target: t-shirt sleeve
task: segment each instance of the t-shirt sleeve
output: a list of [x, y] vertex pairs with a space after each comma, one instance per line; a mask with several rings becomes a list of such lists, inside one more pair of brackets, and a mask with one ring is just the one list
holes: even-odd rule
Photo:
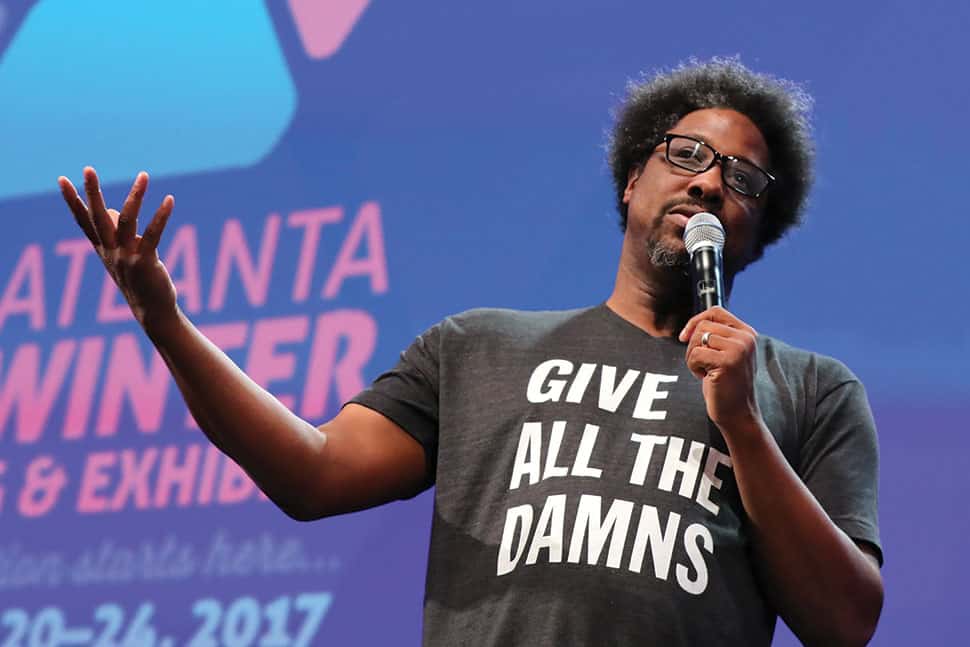
[[863, 385], [840, 363], [830, 360], [833, 364], [828, 367], [820, 366], [813, 428], [801, 451], [800, 473], [805, 483], [836, 525], [854, 540], [866, 542], [875, 548], [881, 565], [883, 558], [878, 526], [878, 478], [879, 460], [876, 428]]
[[438, 428], [440, 323], [423, 333], [402, 353], [396, 366], [381, 375], [367, 388], [349, 401], [369, 408], [382, 414], [399, 426], [421, 444], [425, 452], [427, 471], [427, 486], [432, 485], [435, 480], [438, 440]]

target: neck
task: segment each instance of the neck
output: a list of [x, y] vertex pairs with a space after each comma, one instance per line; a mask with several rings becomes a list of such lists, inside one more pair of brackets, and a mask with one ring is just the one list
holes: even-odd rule
[[[617, 315], [655, 337], [676, 337], [693, 314], [693, 304], [687, 267], [657, 267], [644, 254], [636, 255], [627, 253], [624, 248], [618, 269], [614, 290], [605, 304]], [[725, 290], [730, 293], [731, 280], [725, 275]]]

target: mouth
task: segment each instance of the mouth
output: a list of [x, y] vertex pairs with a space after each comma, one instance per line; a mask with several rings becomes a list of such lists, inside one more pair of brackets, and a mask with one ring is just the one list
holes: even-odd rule
[[699, 213], [711, 213], [717, 217], [717, 214], [708, 209], [692, 205], [679, 205], [666, 213], [672, 220], [675, 225], [680, 229], [685, 228], [688, 221], [691, 217]]
[[667, 214], [676, 226], [681, 229], [685, 228], [690, 216], [680, 211], [672, 211]]

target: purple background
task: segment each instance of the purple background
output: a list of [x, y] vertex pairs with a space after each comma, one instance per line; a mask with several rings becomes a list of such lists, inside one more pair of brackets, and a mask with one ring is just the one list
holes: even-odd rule
[[[735, 55], [757, 70], [803, 82], [816, 99], [817, 180], [805, 223], [739, 278], [731, 308], [761, 331], [845, 361], [865, 382], [879, 427], [882, 457], [881, 506], [887, 600], [874, 645], [962, 644], [967, 626], [962, 583], [969, 569], [967, 495], [970, 333], [962, 251], [970, 242], [964, 193], [968, 149], [965, 33], [970, 26], [970, 7], [947, 2], [807, 3], [782, 8], [771, 2], [669, 4], [591, 1], [370, 2], [336, 52], [321, 58], [300, 37], [323, 29], [279, 2], [222, 3], [218, 8], [129, 13], [107, 1], [96, 16], [87, 6], [43, 0], [35, 3], [0, 2], [0, 132], [6, 142], [0, 194], [0, 288], [5, 286], [25, 245], [44, 247], [47, 294], [56, 305], [66, 263], [52, 254], [55, 242], [79, 235], [54, 186], [59, 173], [79, 181], [81, 164], [90, 163], [106, 172], [108, 203], [120, 204], [128, 179], [143, 167], [154, 174], [151, 201], [173, 192], [179, 201], [171, 224], [194, 223], [200, 232], [202, 284], [209, 291], [219, 233], [226, 218], [239, 218], [254, 249], [268, 213], [342, 205], [345, 221], [322, 244], [321, 256], [333, 256], [360, 203], [380, 203], [390, 289], [373, 295], [365, 279], [349, 280], [336, 300], [321, 301], [319, 272], [309, 302], [290, 301], [291, 277], [274, 274], [268, 305], [257, 312], [245, 302], [240, 282], [231, 283], [227, 308], [195, 318], [207, 324], [359, 307], [371, 313], [380, 329], [366, 378], [377, 376], [418, 332], [447, 314], [476, 306], [563, 308], [599, 303], [610, 293], [620, 241], [602, 144], [626, 80], [694, 56]], [[18, 467], [41, 452], [56, 455], [77, 473], [84, 456], [93, 451], [201, 441], [182, 429], [182, 406], [170, 393], [163, 430], [151, 437], [129, 432], [130, 410], [117, 437], [67, 442], [56, 436], [65, 405], [60, 398], [41, 442], [16, 446], [9, 421], [0, 436], [0, 460], [7, 461], [1, 545], [74, 554], [107, 539], [130, 546], [169, 534], [204, 547], [221, 529], [235, 537], [299, 538], [310, 556], [334, 566], [294, 574], [38, 589], [0, 589], [0, 609], [58, 604], [72, 618], [84, 618], [99, 601], [153, 600], [159, 625], [179, 631], [186, 599], [330, 591], [335, 599], [318, 635], [335, 644], [418, 644], [431, 496], [305, 526], [290, 521], [265, 502], [80, 516], [65, 504], [40, 519], [20, 519], [11, 506]], [[100, 278], [89, 261], [75, 325], [65, 331], [52, 325], [57, 307], [48, 305], [46, 329], [33, 332], [22, 315], [10, 317], [0, 332], [0, 381], [15, 348], [31, 341], [47, 351], [60, 339], [134, 331], [134, 325], [95, 323]], [[278, 258], [293, 260], [299, 249], [293, 238], [282, 238]], [[781, 626], [775, 644], [798, 644]], [[299, 391], [299, 375], [279, 391]]]

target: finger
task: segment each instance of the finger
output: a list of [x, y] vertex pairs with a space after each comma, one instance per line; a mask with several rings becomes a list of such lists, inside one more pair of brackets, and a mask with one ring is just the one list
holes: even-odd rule
[[122, 248], [133, 250], [137, 233], [137, 219], [148, 184], [148, 173], [140, 172], [136, 177], [129, 193], [123, 205], [119, 216], [117, 234], [117, 244]]
[[74, 186], [68, 178], [60, 175], [58, 182], [63, 198], [70, 209], [76, 222], [90, 242], [96, 247], [100, 247], [101, 245], [90, 214], [87, 207]]
[[707, 321], [714, 322], [727, 323], [735, 319], [728, 311], [719, 306], [715, 306], [694, 315], [685, 325], [679, 336], [682, 341], [686, 341], [691, 338], [700, 324]]
[[704, 379], [709, 371], [720, 367], [720, 352], [709, 347], [698, 346], [691, 349], [688, 353], [686, 359], [686, 363], [688, 368], [693, 375], [699, 379]]
[[[685, 360], [688, 367], [697, 377], [705, 377], [710, 370], [721, 369], [727, 374], [736, 374], [737, 370], [753, 370], [756, 352], [756, 338], [746, 331], [723, 326], [718, 329], [718, 324], [704, 322], [698, 328], [685, 353]], [[713, 328], [714, 330], [702, 330], [702, 328]]]
[[754, 335], [757, 335], [756, 331], [748, 324], [726, 309], [720, 306], [715, 306], [706, 311], [709, 315], [708, 320], [723, 324], [736, 329], [745, 330]]
[[691, 339], [685, 352], [686, 360], [689, 366], [698, 352], [709, 361], [705, 364], [706, 368], [725, 366], [733, 362], [735, 358], [744, 354], [751, 338], [745, 331], [741, 331], [719, 324], [704, 322], [695, 332]]
[[698, 325], [703, 321], [709, 321], [723, 324], [734, 328], [746, 330], [753, 335], [757, 336], [755, 329], [741, 320], [724, 308], [719, 306], [715, 306], [697, 314], [689, 320], [681, 332], [678, 337], [682, 342], [691, 338]]
[[[103, 261], [109, 268], [109, 269], [117, 282], [118, 277], [115, 269], [121, 256], [121, 248], [116, 246], [111, 248], [106, 246], [100, 248], [99, 252]], [[106, 210], [106, 217], [110, 226], [116, 231], [120, 213], [116, 210], [110, 208]]]
[[688, 320], [684, 327], [679, 334], [678, 339], [683, 342], [688, 341], [694, 334], [697, 327], [701, 322], [710, 319], [709, 310], [702, 311], [704, 312], [696, 314]]
[[733, 373], [735, 369], [742, 366], [742, 359], [746, 356], [744, 342], [738, 339], [726, 338], [712, 335], [707, 346], [699, 344], [691, 348], [686, 357], [686, 364], [693, 374], [701, 378], [705, 377], [710, 371], [723, 369], [725, 373]]
[[143, 255], [151, 253], [155, 251], [169, 217], [174, 207], [174, 197], [171, 195], [167, 195], [146, 228], [139, 243], [138, 253]]
[[[724, 341], [740, 336], [749, 334], [746, 331], [730, 327], [730, 326], [708, 320], [704, 320], [697, 325], [688, 341], [688, 346], [685, 353], [689, 353], [692, 348], [700, 346], [704, 346], [721, 350], [724, 346]], [[704, 336], [709, 333], [707, 339], [708, 343], [704, 344]]]
[[88, 198], [89, 209], [99, 238], [104, 249], [112, 249], [116, 247], [115, 228], [108, 216], [104, 200], [101, 192], [97, 175], [95, 170], [90, 166], [84, 168], [85, 191]]

